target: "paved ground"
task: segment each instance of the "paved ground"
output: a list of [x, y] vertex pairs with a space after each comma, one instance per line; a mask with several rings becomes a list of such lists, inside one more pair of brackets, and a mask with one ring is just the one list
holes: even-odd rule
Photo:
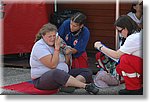
[[[4, 86], [18, 83], [26, 81], [30, 81], [31, 80], [30, 75], [29, 57], [29, 55], [28, 55], [24, 57], [19, 57], [15, 55], [10, 55], [12, 56], [8, 55], [10, 56], [5, 56], [4, 59], [4, 63], [5, 67], [2, 68], [3, 84], [2, 86]], [[122, 85], [116, 86], [112, 86], [108, 88], [103, 89], [99, 89], [100, 91], [99, 90], [99, 95], [117, 95], [118, 91], [119, 90], [124, 88], [124, 87], [123, 83]], [[89, 63], [88, 61], [89, 65], [89, 68], [91, 68], [93, 72], [93, 74], [97, 74], [95, 73], [99, 70], [96, 68], [95, 61], [96, 63], [95, 58], [95, 54], [91, 53], [89, 55], [88, 53], [89, 59], [88, 58]], [[84, 95], [89, 94], [83, 89], [76, 89], [75, 92], [71, 93], [71, 95]], [[25, 93], [14, 92], [16, 91], [5, 90], [1, 90], [3, 91], [2, 94], [23, 94]], [[57, 95], [67, 95], [69, 94], [70, 96], [70, 93], [58, 92]]]
[[[22, 82], [31, 80], [30, 77], [30, 69], [28, 68], [29, 69], [25, 68], [27, 69], [23, 68], [16, 68], [8, 67], [4, 67], [3, 70], [3, 86], [8, 85], [9, 85]], [[122, 85], [116, 86], [112, 86], [108, 88], [103, 89], [99, 89], [100, 91], [99, 90], [99, 95], [117, 95], [118, 90], [119, 90], [125, 87], [124, 86], [122, 83]], [[87, 95], [88, 93], [83, 89], [76, 89], [75, 92], [71, 93], [71, 95]], [[3, 91], [2, 94], [23, 94], [25, 93], [14, 92], [16, 91], [5, 90], [1, 90]], [[70, 95], [70, 93], [60, 92], [58, 92], [57, 95]]]

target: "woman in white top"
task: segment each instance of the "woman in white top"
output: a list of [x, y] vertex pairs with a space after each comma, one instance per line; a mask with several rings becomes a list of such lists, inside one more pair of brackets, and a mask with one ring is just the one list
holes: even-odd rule
[[125, 81], [125, 89], [119, 91], [119, 94], [127, 94], [125, 95], [134, 94], [143, 94], [142, 82], [143, 78], [143, 71], [142, 66], [143, 62], [142, 53], [142, 35], [140, 29], [136, 23], [130, 17], [126, 15], [119, 17], [117, 21], [115, 23], [116, 28], [121, 34], [126, 39], [124, 43], [120, 48], [120, 49], [116, 51], [108, 48], [103, 45], [100, 41], [95, 42], [94, 47], [96, 48], [108, 56], [109, 56], [116, 59], [120, 59], [120, 63], [117, 66], [117, 70], [116, 68], [117, 73], [123, 77]]
[[[142, 2], [136, 1], [135, 0], [132, 4], [130, 11], [126, 14], [133, 19], [138, 25], [142, 30], [143, 28], [143, 0]], [[125, 38], [121, 38], [120, 36], [120, 45], [123, 45], [126, 39]]]
[[139, 27], [143, 29], [143, 1], [141, 2], [135, 2], [133, 3], [130, 11], [127, 15], [131, 17], [138, 25]]
[[43, 26], [39, 31], [36, 38], [36, 42], [33, 47], [32, 50], [30, 58], [31, 73], [31, 77], [36, 88], [43, 90], [49, 90], [58, 89], [64, 86], [66, 87], [71, 86], [76, 87], [83, 88], [88, 92], [92, 94], [97, 94], [99, 90], [92, 84], [85, 84], [87, 83], [91, 83], [92, 81], [92, 72], [88, 69], [68, 69], [68, 65], [66, 63], [65, 57], [60, 56], [60, 41], [61, 41], [59, 36], [56, 37], [57, 30], [56, 26], [53, 25], [49, 23], [44, 25]]

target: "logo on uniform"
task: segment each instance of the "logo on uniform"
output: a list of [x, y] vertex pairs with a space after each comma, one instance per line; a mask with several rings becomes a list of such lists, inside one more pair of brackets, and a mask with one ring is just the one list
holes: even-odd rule
[[75, 46], [77, 44], [78, 40], [76, 40], [78, 39], [74, 40], [73, 45]]

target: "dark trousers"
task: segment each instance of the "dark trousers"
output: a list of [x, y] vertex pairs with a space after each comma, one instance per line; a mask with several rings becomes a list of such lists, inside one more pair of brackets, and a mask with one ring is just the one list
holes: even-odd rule
[[70, 76], [70, 75], [74, 77], [79, 76], [77, 75], [82, 75], [86, 80], [87, 83], [89, 83], [93, 81], [92, 78], [92, 71], [89, 69], [72, 69], [68, 72], [70, 73], [66, 73], [65, 71], [57, 69], [53, 69], [45, 73], [40, 77], [34, 80], [33, 81], [35, 87], [41, 90], [50, 90], [57, 89], [65, 85], [67, 82]]

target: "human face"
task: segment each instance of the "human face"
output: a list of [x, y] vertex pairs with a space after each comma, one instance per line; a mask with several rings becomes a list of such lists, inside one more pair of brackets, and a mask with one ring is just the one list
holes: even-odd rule
[[121, 35], [125, 38], [127, 38], [128, 30], [126, 28], [124, 29], [120, 27], [116, 27], [116, 28]]
[[79, 23], [76, 23], [72, 21], [70, 23], [70, 28], [71, 32], [73, 32], [77, 31], [83, 27], [83, 23], [81, 26]]
[[42, 35], [44, 41], [50, 46], [54, 46], [55, 43], [56, 33], [55, 31], [52, 31], [48, 32], [44, 35]]
[[142, 14], [143, 12], [143, 5], [141, 4], [137, 4], [137, 5], [133, 7], [136, 11], [137, 12]]

